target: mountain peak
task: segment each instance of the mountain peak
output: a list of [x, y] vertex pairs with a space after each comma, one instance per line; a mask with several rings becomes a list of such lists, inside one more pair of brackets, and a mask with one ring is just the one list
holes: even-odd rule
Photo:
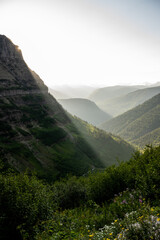
[[[31, 91], [29, 90], [39, 91], [39, 88], [36, 80], [33, 75], [31, 70], [28, 67], [23, 58], [22, 53], [18, 46], [14, 44], [11, 40], [4, 35], [0, 35], [0, 77], [1, 91], [0, 89], [1, 95], [11, 94], [13, 95], [18, 94], [19, 89], [20, 90], [24, 92], [25, 91]], [[10, 93], [7, 92], [10, 91]]]
[[11, 40], [4, 35], [0, 35], [0, 59], [3, 60], [8, 59], [19, 58], [23, 59], [21, 50], [20, 50], [18, 46], [13, 44]]

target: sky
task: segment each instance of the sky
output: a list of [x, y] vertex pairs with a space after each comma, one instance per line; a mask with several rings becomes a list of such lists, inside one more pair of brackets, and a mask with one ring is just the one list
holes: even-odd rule
[[29, 67], [37, 73], [48, 86], [61, 85], [84, 85], [101, 86], [122, 85], [126, 84], [130, 85], [134, 84], [155, 83], [160, 81], [160, 0], [0, 0], [0, 34], [4, 34], [12, 40], [14, 44], [18, 45], [22, 51], [25, 60]]

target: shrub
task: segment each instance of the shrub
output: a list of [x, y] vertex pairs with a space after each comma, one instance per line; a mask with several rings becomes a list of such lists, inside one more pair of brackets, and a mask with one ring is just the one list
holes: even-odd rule
[[7, 227], [9, 230], [10, 237], [17, 235], [16, 229], [19, 225], [21, 229], [26, 231], [30, 234], [32, 234], [32, 227], [39, 221], [48, 219], [52, 216], [53, 210], [52, 194], [48, 186], [43, 183], [39, 180], [36, 179], [36, 177], [32, 176], [29, 177], [27, 174], [21, 174], [17, 175], [13, 174], [9, 174], [5, 176], [0, 174], [0, 191], [1, 195], [0, 202], [0, 209], [1, 215], [5, 219], [4, 223], [8, 222]]
[[87, 195], [86, 188], [81, 182], [77, 180], [77, 177], [73, 176], [75, 177], [70, 177], [68, 180], [66, 179], [60, 181], [55, 183], [52, 188], [52, 190], [54, 194], [54, 200], [59, 207], [59, 208], [64, 209], [70, 208], [74, 208], [78, 206], [82, 203], [84, 203], [87, 199]]

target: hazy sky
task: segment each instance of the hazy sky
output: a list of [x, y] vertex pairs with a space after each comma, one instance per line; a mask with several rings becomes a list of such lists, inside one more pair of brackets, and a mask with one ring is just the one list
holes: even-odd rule
[[104, 85], [127, 84], [140, 84], [146, 82], [155, 82], [160, 81], [160, 0], [0, 0], [0, 33], [7, 36], [17, 45], [22, 49], [23, 55], [25, 60], [30, 67], [37, 72], [47, 85], [70, 84]]

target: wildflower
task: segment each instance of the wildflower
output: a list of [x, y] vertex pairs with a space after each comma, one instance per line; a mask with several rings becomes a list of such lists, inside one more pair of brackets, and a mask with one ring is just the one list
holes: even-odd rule
[[142, 203], [143, 202], [142, 199], [139, 199], [139, 202]]
[[113, 221], [116, 223], [118, 220]]
[[124, 228], [121, 229], [124, 230]]
[[111, 236], [112, 234], [113, 233], [108, 234]]
[[133, 199], [134, 197], [130, 192], [130, 198]]
[[90, 238], [94, 236], [92, 233], [91, 235], [89, 235]]
[[127, 201], [125, 199], [120, 203], [123, 204], [127, 204]]
[[151, 207], [151, 211], [154, 211], [153, 207], [152, 209]]
[[157, 221], [160, 221], [160, 218], [157, 218]]

